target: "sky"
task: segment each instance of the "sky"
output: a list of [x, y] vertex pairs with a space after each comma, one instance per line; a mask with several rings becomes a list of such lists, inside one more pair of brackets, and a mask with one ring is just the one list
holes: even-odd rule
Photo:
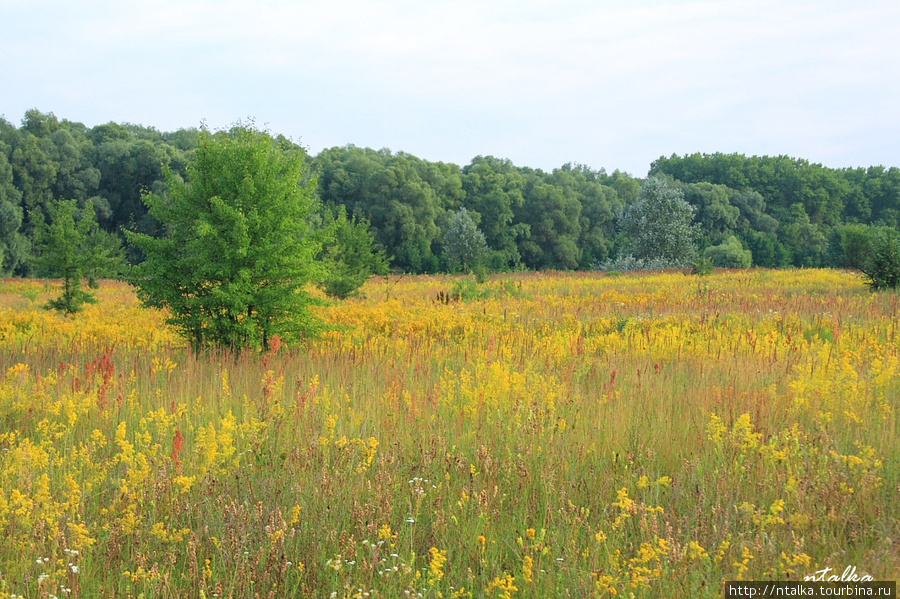
[[548, 171], [570, 162], [644, 177], [653, 161], [661, 156], [719, 152], [752, 155], [787, 155], [832, 167], [900, 166], [900, 3], [895, 0], [610, 1], [551, 0], [358, 0], [300, 1], [158, 0], [100, 1], [0, 0], [0, 116], [17, 125], [31, 108], [90, 126], [112, 121], [140, 124], [166, 132], [205, 124], [215, 130], [247, 118], [316, 152], [346, 144], [405, 152], [424, 159], [466, 165], [475, 157], [491, 155]]

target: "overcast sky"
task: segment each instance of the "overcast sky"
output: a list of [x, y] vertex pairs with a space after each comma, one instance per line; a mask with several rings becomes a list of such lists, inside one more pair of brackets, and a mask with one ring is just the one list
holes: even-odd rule
[[0, 115], [17, 125], [30, 107], [91, 126], [111, 121], [136, 123], [167, 131], [207, 123], [213, 130], [249, 117], [317, 152], [326, 147], [349, 144], [402, 151], [424, 158], [465, 165], [476, 155], [493, 155], [547, 171], [570, 161], [643, 176], [658, 156], [699, 152], [788, 155], [832, 166], [900, 166], [900, 5], [897, 0], [608, 1], [542, 0], [477, 1], [383, 0], [279, 1], [149, 0], [97, 2], [0, 0]]

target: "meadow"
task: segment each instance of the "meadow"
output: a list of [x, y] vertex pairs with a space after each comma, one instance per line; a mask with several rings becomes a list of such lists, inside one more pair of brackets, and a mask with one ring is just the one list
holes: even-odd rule
[[536, 273], [496, 276], [481, 284], [451, 276], [373, 279], [362, 289], [365, 297], [315, 308], [329, 326], [317, 339], [292, 348], [276, 342], [268, 354], [189, 353], [158, 312], [142, 308], [126, 283], [102, 282], [98, 303], [70, 318], [40, 308], [59, 288], [53, 281], [0, 281], [0, 598], [478, 597], [721, 597], [725, 580], [796, 580], [824, 568], [895, 581], [900, 573], [900, 386], [897, 294], [869, 292], [857, 273], [831, 270], [747, 270], [700, 277], [673, 272], [613, 276], [596, 273]]

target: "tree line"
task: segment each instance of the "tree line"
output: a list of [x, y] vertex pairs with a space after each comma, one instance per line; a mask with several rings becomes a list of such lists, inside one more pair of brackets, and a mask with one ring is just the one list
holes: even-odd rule
[[[638, 239], [632, 223], [645, 181], [619, 171], [610, 173], [571, 163], [549, 171], [515, 165], [502, 157], [478, 156], [465, 166], [424, 160], [410, 154], [350, 146], [329, 148], [312, 157], [290, 139], [273, 137], [284, 151], [302, 154], [309, 168], [304, 172], [318, 202], [311, 220], [321, 226], [343, 222], [344, 230], [324, 252], [358, 278], [368, 272], [339, 257], [351, 245], [358, 255], [374, 248], [395, 271], [426, 273], [473, 268], [468, 256], [459, 254], [458, 232], [466, 219], [450, 227], [462, 210], [485, 241], [476, 263], [485, 270], [591, 269], [632, 252]], [[49, 224], [60, 215], [59, 203], [73, 202], [76, 221], [91, 213], [97, 229], [112, 237], [87, 236], [96, 247], [106, 248], [118, 238], [123, 242], [123, 262], [138, 264], [146, 258], [140, 246], [125, 237], [125, 231], [160, 239], [167, 234], [166, 227], [149, 209], [146, 197], [167, 195], [174, 182], [186, 180], [200, 141], [201, 129], [186, 129], [167, 133], [139, 125], [109, 123], [92, 128], [31, 109], [18, 127], [0, 118], [0, 275], [45, 276], [54, 271], [41, 253]], [[738, 154], [698, 154], [660, 158], [651, 165], [648, 176], [677, 191], [690, 207], [692, 242], [698, 256], [711, 256], [719, 265], [798, 266], [848, 266], [848, 236], [864, 227], [896, 229], [900, 223], [900, 169], [880, 167], [835, 169], [789, 157], [749, 157]], [[341, 277], [331, 282], [335, 289], [354, 287]]]

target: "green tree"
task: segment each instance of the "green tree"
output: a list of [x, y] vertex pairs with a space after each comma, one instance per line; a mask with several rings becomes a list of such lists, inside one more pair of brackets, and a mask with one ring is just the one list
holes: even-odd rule
[[453, 217], [444, 235], [443, 243], [445, 256], [449, 267], [454, 270], [460, 267], [465, 274], [478, 266], [489, 250], [484, 234], [479, 230], [476, 224], [465, 208], [461, 208]]
[[582, 204], [575, 189], [560, 184], [540, 170], [522, 169], [526, 185], [523, 192], [524, 202], [516, 214], [516, 224], [522, 227], [523, 234], [519, 243], [519, 250], [527, 267], [538, 269], [573, 269], [578, 267], [583, 253], [580, 246], [581, 230]]
[[708, 183], [686, 184], [682, 188], [685, 200], [694, 207], [695, 211], [694, 219], [699, 225], [704, 235], [708, 236], [712, 243], [716, 243], [727, 239], [737, 228], [741, 210], [730, 202], [730, 189], [722, 185], [715, 185]]
[[789, 214], [782, 218], [778, 231], [778, 238], [792, 254], [794, 266], [819, 267], [825, 259], [827, 248], [827, 236], [822, 226], [813, 223], [802, 204], [798, 203], [792, 205]]
[[169, 171], [167, 196], [149, 194], [145, 197], [150, 213], [166, 227], [166, 235], [158, 239], [136, 231], [126, 234], [130, 241], [138, 246], [146, 258], [134, 271], [133, 281], [144, 304], [169, 310], [169, 322], [186, 336], [194, 351], [210, 346], [240, 349], [249, 347], [267, 349], [274, 334], [289, 340], [310, 332], [316, 321], [308, 309], [312, 300], [305, 289], [307, 283], [321, 281], [326, 271], [315, 259], [322, 246], [314, 234], [310, 220], [316, 209], [315, 184], [307, 175], [305, 151], [240, 122], [229, 131], [212, 134], [204, 128], [185, 182]]
[[869, 225], [855, 224], [849, 224], [836, 227], [829, 234], [828, 266], [860, 269], [872, 253], [872, 229]]
[[18, 268], [28, 258], [30, 247], [29, 241], [21, 231], [23, 220], [23, 212], [20, 206], [21, 196], [18, 190], [13, 184], [12, 168], [7, 159], [7, 146], [0, 140], [0, 276], [8, 276]]
[[752, 252], [743, 248], [738, 238], [734, 236], [731, 236], [722, 243], [718, 245], [707, 247], [704, 251], [703, 255], [716, 267], [729, 268], [749, 268], [752, 264]]
[[348, 146], [324, 150], [317, 158], [320, 197], [325, 204], [333, 207], [344, 205], [351, 214], [363, 216], [370, 220], [377, 242], [391, 254], [394, 267], [409, 272], [435, 272], [439, 265], [437, 244], [442, 230], [449, 220], [448, 210], [454, 210], [461, 205], [464, 194], [458, 166], [439, 163], [431, 163], [404, 153], [393, 154], [387, 149], [377, 151]]
[[639, 199], [625, 208], [620, 220], [620, 226], [627, 239], [627, 246], [633, 256], [639, 260], [661, 260], [673, 267], [681, 267], [690, 263], [696, 255], [694, 240], [697, 235], [697, 229], [692, 223], [694, 208], [684, 200], [682, 192], [664, 179], [656, 177], [649, 177], [642, 186]]
[[570, 190], [578, 199], [581, 206], [579, 248], [581, 252], [578, 267], [582, 269], [591, 268], [593, 264], [602, 262], [608, 258], [613, 250], [615, 235], [615, 215], [623, 206], [615, 189], [602, 183], [608, 178], [603, 170], [595, 171], [584, 165], [569, 164], [554, 170], [549, 180], [562, 187]]
[[49, 205], [50, 223], [46, 223], [40, 213], [36, 216], [34, 235], [38, 256], [37, 261], [38, 275], [63, 278], [63, 295], [49, 303], [49, 307], [69, 314], [80, 311], [85, 303], [92, 303], [96, 301], [93, 294], [83, 289], [81, 283], [82, 279], [88, 279], [88, 287], [96, 287], [96, 278], [119, 275], [125, 263], [118, 238], [100, 230], [97, 226], [92, 205], [88, 204], [79, 214], [76, 200], [68, 200]]
[[894, 227], [873, 227], [870, 242], [870, 251], [867, 257], [859, 267], [865, 276], [867, 284], [876, 290], [896, 289], [900, 288], [900, 233]]
[[329, 296], [344, 299], [357, 293], [358, 289], [374, 274], [384, 275], [388, 273], [388, 260], [383, 250], [376, 250], [374, 235], [370, 232], [368, 220], [362, 217], [348, 218], [346, 208], [340, 205], [336, 210], [326, 209], [324, 215], [324, 241], [319, 259], [328, 265], [328, 274], [322, 282], [322, 287]]
[[776, 237], [773, 233], [767, 233], [751, 230], [741, 235], [743, 240], [752, 254], [752, 262], [758, 266], [765, 267], [782, 267], [789, 266], [792, 258], [791, 253]]
[[893, 227], [852, 224], [836, 228], [832, 231], [831, 250], [831, 261], [840, 266], [844, 266], [860, 270], [864, 274], [865, 282], [875, 290], [896, 289], [900, 286], [900, 231]]
[[486, 259], [489, 267], [498, 270], [504, 270], [512, 266], [516, 266], [522, 261], [517, 245], [518, 239], [527, 235], [528, 225], [513, 224], [515, 213], [523, 204], [522, 190], [524, 181], [520, 173], [510, 161], [496, 158], [491, 156], [485, 157], [479, 156], [463, 169], [462, 181], [465, 192], [465, 206], [469, 212], [480, 216], [479, 228], [484, 233], [486, 241], [492, 252]]

